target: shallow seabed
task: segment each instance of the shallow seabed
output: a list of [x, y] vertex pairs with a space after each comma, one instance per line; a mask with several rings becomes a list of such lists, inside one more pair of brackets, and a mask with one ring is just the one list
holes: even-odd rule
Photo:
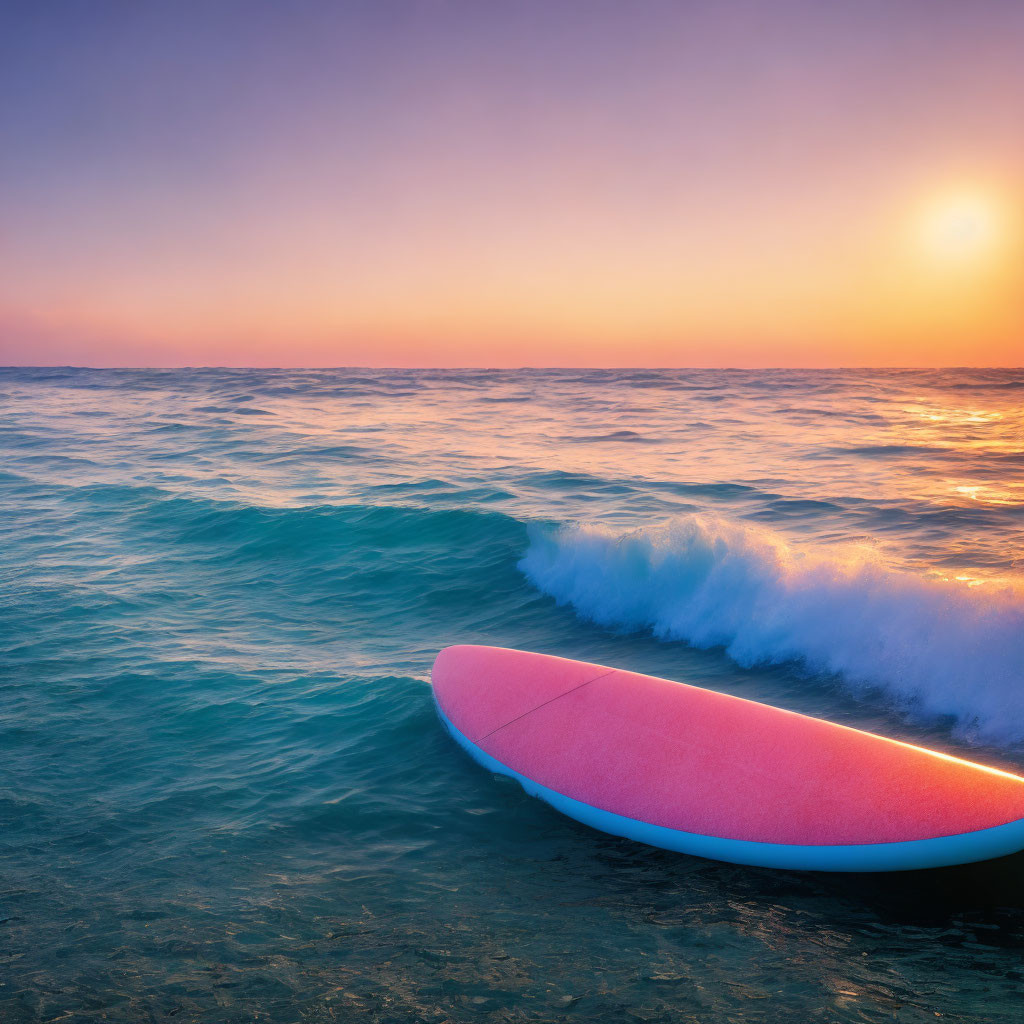
[[374, 1021], [1015, 1022], [1024, 1008], [1024, 855], [957, 869], [887, 876], [810, 875], [735, 867], [654, 850], [589, 831], [473, 765], [439, 727], [426, 681], [437, 648], [456, 641], [528, 648], [689, 680], [1024, 772], [1024, 374], [1020, 371], [117, 371], [0, 370], [0, 1021]]

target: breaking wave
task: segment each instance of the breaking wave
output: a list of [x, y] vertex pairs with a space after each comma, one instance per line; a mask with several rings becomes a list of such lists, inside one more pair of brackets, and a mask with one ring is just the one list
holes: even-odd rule
[[987, 584], [979, 588], [893, 569], [867, 549], [801, 551], [769, 531], [702, 515], [623, 533], [592, 525], [564, 526], [554, 532], [535, 526], [520, 568], [538, 588], [600, 625], [633, 630], [649, 629], [662, 640], [681, 640], [700, 648], [722, 647], [740, 665], [798, 662], [811, 672], [833, 675], [852, 688], [878, 688], [910, 712], [928, 716], [953, 716], [961, 737], [1002, 742], [1024, 741], [1024, 601], [1019, 591]]

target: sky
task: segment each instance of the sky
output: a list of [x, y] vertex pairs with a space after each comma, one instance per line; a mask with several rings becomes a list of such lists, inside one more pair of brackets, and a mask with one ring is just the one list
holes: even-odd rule
[[693, 366], [1022, 365], [1024, 352], [1024, 4], [1016, 0], [749, 0], [290, 0], [0, 0], [0, 363], [150, 366]]

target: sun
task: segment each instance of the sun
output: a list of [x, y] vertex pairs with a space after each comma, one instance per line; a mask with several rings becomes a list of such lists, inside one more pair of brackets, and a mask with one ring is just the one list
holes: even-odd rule
[[925, 254], [935, 261], [951, 264], [972, 264], [980, 262], [992, 256], [1000, 245], [1004, 220], [998, 200], [994, 195], [981, 191], [966, 190], [938, 195], [923, 205], [919, 220], [918, 233], [920, 242]]

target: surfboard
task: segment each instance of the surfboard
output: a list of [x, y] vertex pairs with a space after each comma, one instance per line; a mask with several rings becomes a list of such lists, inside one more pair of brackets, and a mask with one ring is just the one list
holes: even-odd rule
[[526, 791], [582, 823], [611, 834], [673, 851], [747, 865], [825, 871], [886, 871], [936, 867], [989, 859], [1024, 849], [1024, 778], [922, 747], [700, 687], [605, 666], [510, 649], [466, 645], [442, 649], [432, 668], [432, 686], [440, 718], [456, 741], [486, 769], [517, 779]]

